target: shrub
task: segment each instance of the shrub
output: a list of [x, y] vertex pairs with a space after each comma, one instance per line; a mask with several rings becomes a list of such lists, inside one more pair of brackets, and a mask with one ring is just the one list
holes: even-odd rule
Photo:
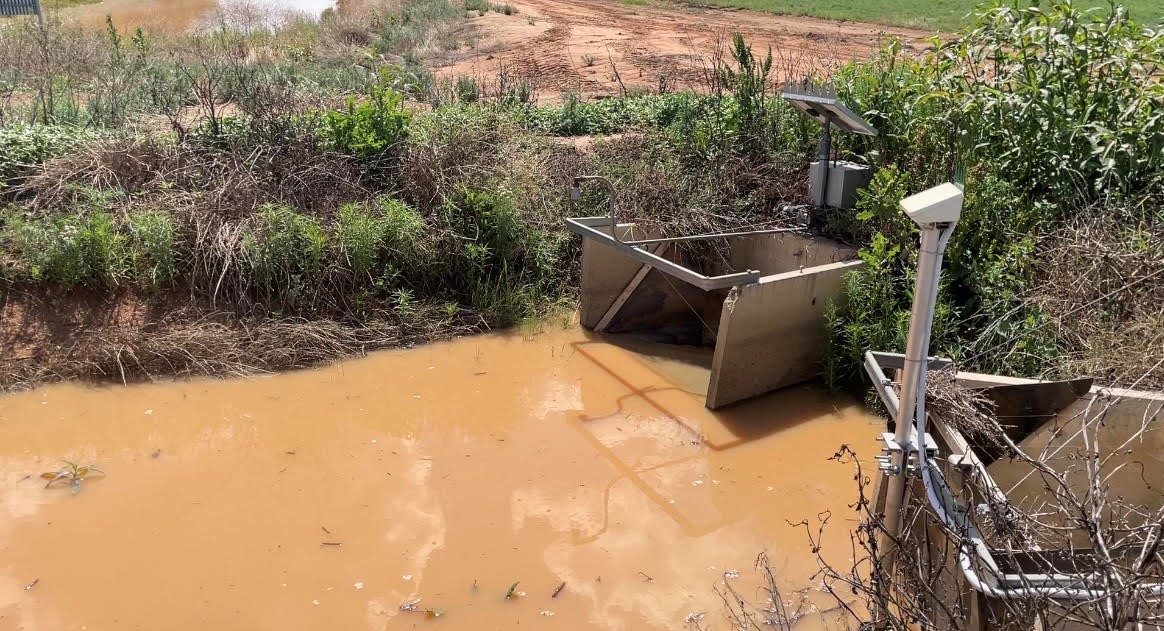
[[323, 271], [328, 241], [327, 235], [317, 220], [280, 205], [264, 205], [257, 213], [253, 230], [243, 241], [243, 249], [252, 270], [255, 284], [260, 293], [280, 307], [311, 309], [319, 287], [319, 281]]
[[9, 185], [32, 168], [53, 157], [59, 156], [74, 148], [98, 137], [94, 131], [74, 127], [42, 125], [27, 126], [23, 125], [0, 126], [0, 190]]
[[354, 276], [358, 278], [367, 276], [376, 263], [380, 253], [380, 248], [386, 236], [386, 228], [383, 220], [370, 214], [365, 205], [354, 203], [344, 205], [339, 209], [335, 236], [339, 248]]
[[178, 274], [177, 239], [177, 223], [170, 214], [159, 211], [142, 211], [130, 213], [128, 217], [130, 262], [138, 279], [148, 284], [151, 288], [158, 289], [173, 279]]
[[65, 288], [71, 288], [79, 285], [104, 286], [117, 284], [127, 273], [128, 254], [125, 237], [119, 233], [109, 215], [102, 213], [95, 213], [85, 216], [72, 214], [27, 219], [11, 214], [6, 217], [5, 226], [0, 239], [18, 260], [18, 266], [27, 280], [56, 284]]
[[470, 77], [460, 76], [456, 78], [455, 91], [456, 97], [459, 102], [466, 103], [474, 103], [478, 101], [481, 96], [481, 89], [477, 81]]
[[403, 138], [411, 117], [403, 107], [403, 98], [400, 93], [382, 84], [374, 87], [367, 99], [361, 100], [349, 97], [345, 110], [328, 112], [325, 121], [326, 130], [333, 144], [341, 150], [363, 158], [370, 158], [382, 155]]

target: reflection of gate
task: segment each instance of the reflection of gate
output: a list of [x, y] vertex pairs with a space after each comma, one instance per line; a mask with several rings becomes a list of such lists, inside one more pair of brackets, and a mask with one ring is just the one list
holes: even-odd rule
[[39, 0], [0, 0], [0, 16], [9, 16], [36, 15], [42, 27], [44, 25], [42, 12]]
[[[610, 333], [647, 333], [673, 343], [715, 347], [710, 383], [705, 400], [707, 408], [718, 408], [817, 376], [823, 345], [823, 313], [829, 302], [841, 296], [843, 274], [863, 264], [854, 251], [830, 240], [808, 236], [790, 228], [663, 239], [637, 234], [635, 224], [619, 224], [612, 233], [610, 216], [567, 219], [568, 229], [583, 237], [581, 324], [587, 328]], [[711, 263], [699, 261], [681, 246], [685, 243], [716, 241], [721, 260]]]

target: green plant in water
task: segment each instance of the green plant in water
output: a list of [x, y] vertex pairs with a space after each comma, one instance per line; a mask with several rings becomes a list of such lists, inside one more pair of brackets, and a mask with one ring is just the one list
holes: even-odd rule
[[44, 488], [48, 489], [59, 483], [68, 483], [72, 494], [76, 494], [80, 492], [83, 482], [94, 474], [105, 476], [104, 472], [94, 465], [81, 465], [68, 461], [63, 461], [63, 467], [56, 471], [43, 472], [40, 477], [47, 481]]

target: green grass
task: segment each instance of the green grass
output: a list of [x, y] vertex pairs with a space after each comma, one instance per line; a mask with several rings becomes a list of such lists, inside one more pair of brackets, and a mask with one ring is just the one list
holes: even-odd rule
[[[679, 0], [690, 4], [732, 7], [790, 15], [798, 15], [884, 24], [932, 30], [955, 31], [972, 23], [971, 13], [979, 3], [973, 0], [714, 0]], [[1164, 0], [1126, 0], [1121, 3], [1128, 7], [1132, 18], [1146, 24], [1159, 24], [1164, 16]], [[1080, 0], [1075, 4], [1082, 8], [1107, 6], [1106, 0]]]

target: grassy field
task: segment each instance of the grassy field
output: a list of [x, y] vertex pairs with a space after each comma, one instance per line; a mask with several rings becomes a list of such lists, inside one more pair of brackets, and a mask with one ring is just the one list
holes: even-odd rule
[[[879, 23], [934, 30], [955, 31], [969, 23], [968, 15], [979, 3], [975, 0], [730, 0], [681, 0], [694, 4], [734, 7], [782, 14], [814, 16], [835, 19]], [[1125, 0], [1122, 4], [1128, 7], [1133, 18], [1145, 24], [1158, 24], [1164, 17], [1164, 0]], [[1106, 0], [1079, 0], [1076, 5], [1082, 7], [1107, 6]]]

